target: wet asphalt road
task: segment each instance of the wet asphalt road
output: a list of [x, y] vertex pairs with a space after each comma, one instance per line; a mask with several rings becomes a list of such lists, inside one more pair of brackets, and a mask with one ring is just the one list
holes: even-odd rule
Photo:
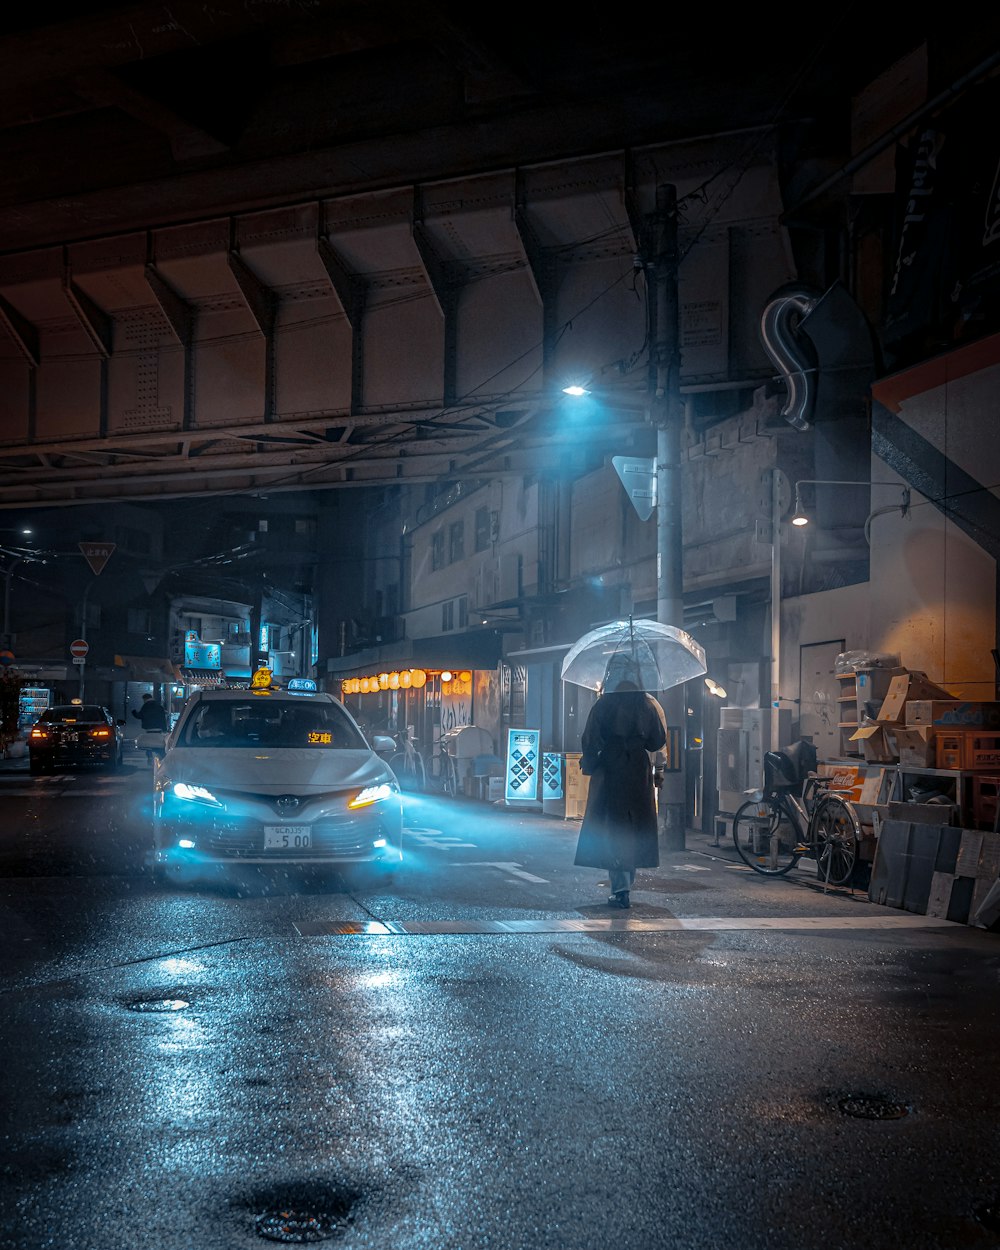
[[0, 915], [4, 940], [0, 1034], [5, 1098], [0, 1116], [0, 1245], [5, 1250], [208, 1250], [308, 1243], [387, 1249], [712, 1248], [928, 1247], [973, 1250], [1000, 1245], [998, 935], [875, 907], [861, 893], [822, 892], [805, 873], [775, 883], [753, 876], [700, 834], [638, 881], [631, 913], [610, 913], [598, 873], [572, 868], [575, 823], [425, 797], [408, 804], [409, 857], [398, 880], [277, 873], [157, 890], [144, 870], [147, 777], [140, 766], [118, 778], [31, 778], [15, 770], [0, 774]]

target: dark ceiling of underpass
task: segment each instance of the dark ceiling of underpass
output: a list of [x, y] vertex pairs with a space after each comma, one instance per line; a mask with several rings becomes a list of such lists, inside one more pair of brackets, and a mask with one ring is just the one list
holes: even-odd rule
[[[300, 453], [308, 473], [259, 479], [274, 486], [354, 486], [379, 457], [416, 476], [521, 471], [539, 449], [563, 456], [551, 421], [496, 394], [456, 420], [448, 392], [434, 413], [398, 380], [384, 389], [402, 398], [359, 405], [360, 381], [339, 407], [297, 396], [284, 409], [296, 419], [274, 430], [266, 393], [259, 423], [221, 422], [206, 434], [192, 400], [195, 373], [177, 386], [171, 426], [163, 399], [134, 404], [133, 427], [114, 427], [103, 408], [90, 427], [68, 415], [54, 436], [43, 411], [59, 387], [72, 398], [78, 349], [66, 338], [56, 384], [36, 385], [68, 313], [105, 370], [96, 386], [108, 392], [107, 363], [123, 343], [138, 353], [142, 336], [171, 330], [182, 346], [189, 309], [216, 316], [225, 301], [241, 297], [255, 324], [225, 330], [229, 339], [268, 330], [278, 293], [287, 306], [313, 298], [314, 271], [285, 269], [279, 248], [263, 280], [223, 242], [196, 274], [161, 242], [171, 232], [219, 232], [218, 223], [260, 211], [302, 213], [304, 205], [349, 197], [391, 197], [451, 181], [458, 188], [517, 169], [586, 161], [730, 132], [767, 134], [819, 183], [840, 167], [850, 150], [849, 105], [855, 91], [934, 32], [943, 51], [929, 68], [930, 87], [944, 86], [985, 47], [996, 46], [998, 19], [971, 5], [920, 18], [850, 3], [808, 22], [800, 6], [732, 11], [690, 8], [626, 18], [606, 4], [473, 6], [448, 2], [368, 5], [338, 0], [235, 4], [180, 0], [163, 3], [21, 5], [6, 13], [0, 38], [0, 321], [7, 338], [6, 358], [26, 374], [17, 422], [4, 416], [0, 430], [0, 508], [77, 502], [80, 481], [116, 470], [125, 496], [227, 490], [223, 476], [198, 478], [197, 457], [232, 458], [232, 490], [256, 480], [241, 473], [249, 443], [260, 466]], [[469, 251], [442, 214], [439, 230], [454, 247], [435, 273], [434, 239], [420, 252], [428, 287], [445, 307], [456, 272], [471, 282], [501, 276], [512, 249], [503, 212], [476, 217], [476, 205], [464, 204], [479, 252]], [[362, 317], [350, 304], [360, 271], [333, 255], [324, 260], [351, 330]], [[143, 270], [142, 239], [155, 237], [177, 276]], [[152, 366], [137, 366], [137, 391], [169, 388], [163, 360], [158, 379]], [[387, 233], [384, 266], [398, 284], [412, 282]], [[66, 276], [82, 254], [92, 266], [97, 294]], [[157, 487], [154, 470], [173, 456], [187, 473]], [[577, 230], [598, 195], [578, 188]], [[143, 492], [128, 494], [138, 466], [148, 466]], [[318, 470], [340, 456], [345, 468], [327, 479]], [[353, 369], [360, 376], [360, 337], [356, 332]], [[267, 362], [260, 392], [276, 385]], [[417, 212], [401, 226], [416, 235]], [[117, 272], [105, 257], [118, 249]], [[583, 239], [594, 253], [601, 236]], [[54, 260], [66, 258], [61, 281]]]

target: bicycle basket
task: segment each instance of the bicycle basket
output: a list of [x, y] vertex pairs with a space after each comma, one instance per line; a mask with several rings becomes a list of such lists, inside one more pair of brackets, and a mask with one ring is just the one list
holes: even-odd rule
[[782, 788], [790, 789], [797, 785], [792, 763], [782, 751], [764, 753], [764, 769], [765, 789], [770, 790]]
[[807, 740], [800, 740], [779, 751], [766, 752], [764, 759], [764, 768], [766, 788], [797, 788], [815, 770], [817, 761], [817, 748]]

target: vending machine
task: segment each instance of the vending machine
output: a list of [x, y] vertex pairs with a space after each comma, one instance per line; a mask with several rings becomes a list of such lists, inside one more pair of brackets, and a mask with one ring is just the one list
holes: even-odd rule
[[20, 691], [19, 700], [18, 731], [24, 730], [33, 725], [43, 711], [52, 703], [52, 692], [49, 688], [36, 686], [25, 686]]

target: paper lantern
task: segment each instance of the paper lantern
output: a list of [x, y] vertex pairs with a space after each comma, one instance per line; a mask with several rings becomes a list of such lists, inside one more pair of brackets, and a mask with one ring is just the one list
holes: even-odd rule
[[415, 669], [411, 671], [411, 683], [414, 688], [420, 688], [424, 686], [427, 679], [427, 675], [425, 671], [421, 669]]
[[453, 679], [453, 673], [449, 670], [444, 670], [441, 674], [441, 679], [443, 683], [450, 683]]
[[405, 690], [410, 688], [412, 683], [412, 673], [408, 670], [404, 670], [399, 675], [399, 687]]
[[398, 690], [400, 687], [400, 673], [395, 671], [390, 673], [388, 679], [388, 685], [390, 690]]
[[360, 680], [360, 688], [361, 692], [365, 693], [369, 693], [370, 685], [369, 678], [365, 677]]
[[464, 670], [459, 674], [461, 682], [466, 684], [470, 683], [472, 679], [472, 672], [468, 670]]
[[377, 683], [380, 690], [387, 690], [389, 687], [389, 676], [388, 672], [381, 672], [377, 678]]

